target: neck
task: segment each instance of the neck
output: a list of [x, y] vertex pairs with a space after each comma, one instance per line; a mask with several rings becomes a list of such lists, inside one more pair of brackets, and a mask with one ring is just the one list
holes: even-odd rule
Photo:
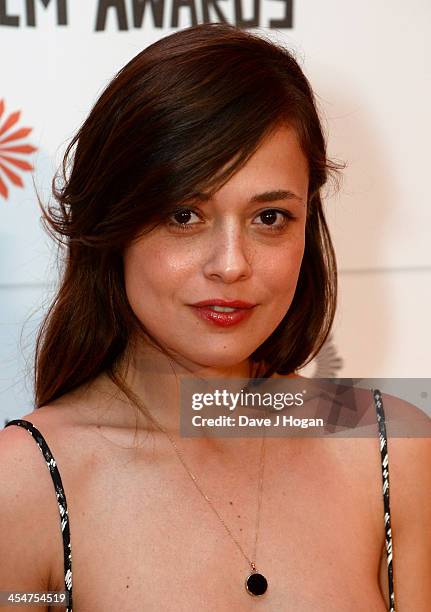
[[159, 423], [168, 434], [177, 440], [181, 437], [180, 443], [183, 448], [199, 457], [199, 461], [205, 462], [209, 456], [219, 456], [224, 463], [238, 456], [242, 457], [250, 451], [253, 455], [261, 442], [259, 437], [216, 437], [206, 436], [190, 438], [180, 436], [180, 382], [183, 377], [193, 377], [205, 379], [216, 377], [242, 380], [228, 382], [230, 392], [240, 391], [245, 379], [259, 377], [262, 370], [248, 359], [236, 364], [223, 367], [214, 367], [192, 364], [168, 357], [157, 348], [150, 345], [143, 345], [133, 351], [128, 362], [121, 362], [117, 368], [121, 379], [136, 398], [140, 411], [136, 412], [135, 406], [122, 399], [117, 412], [123, 423], [128, 422], [131, 427], [153, 432], [158, 439], [165, 439], [165, 435], [155, 427], [152, 421], [145, 416], [147, 412]]
[[237, 386], [239, 391], [243, 385], [243, 381], [256, 375], [256, 366], [248, 359], [232, 365], [221, 365], [217, 367], [192, 363], [185, 360], [167, 356], [157, 347], [147, 343], [139, 346], [135, 346], [127, 363], [123, 360], [118, 369], [121, 378], [136, 397], [141, 405], [154, 417], [167, 432], [175, 435], [179, 435], [180, 386], [181, 380], [185, 378], [190, 379], [205, 380], [213, 378], [238, 379], [238, 383], [234, 379], [232, 391]]

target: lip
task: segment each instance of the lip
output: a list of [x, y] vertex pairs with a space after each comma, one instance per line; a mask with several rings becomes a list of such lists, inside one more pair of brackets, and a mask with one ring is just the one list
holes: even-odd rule
[[221, 327], [230, 327], [236, 325], [250, 317], [254, 311], [253, 306], [249, 306], [242, 308], [230, 305], [234, 303], [245, 303], [243, 302], [233, 302], [220, 304], [216, 304], [211, 300], [210, 305], [230, 306], [237, 309], [233, 312], [217, 312], [213, 310], [207, 305], [200, 306], [192, 305], [193, 310], [200, 318], [209, 323]]
[[249, 309], [253, 308], [256, 304], [255, 304], [240, 300], [227, 300], [216, 298], [213, 299], [205, 300], [192, 304], [192, 306], [197, 307], [203, 307], [213, 305], [225, 307], [229, 307], [243, 309]]

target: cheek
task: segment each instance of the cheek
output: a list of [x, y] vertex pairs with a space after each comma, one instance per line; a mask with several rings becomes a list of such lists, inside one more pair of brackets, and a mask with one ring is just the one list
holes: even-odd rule
[[172, 245], [169, 241], [155, 235], [154, 237], [145, 237], [125, 250], [123, 257], [124, 271], [124, 276], [144, 278], [151, 283], [159, 281], [161, 285], [172, 284], [176, 277], [180, 277], [187, 273], [191, 268], [195, 267], [196, 250], [189, 247], [185, 248], [180, 248], [175, 244]]
[[183, 254], [169, 252], [165, 245], [155, 241], [148, 241], [144, 244], [135, 243], [126, 250], [123, 257], [124, 282], [127, 297], [132, 309], [141, 321], [156, 321], [162, 317], [162, 307], [168, 307], [171, 299], [173, 304], [174, 297], [184, 284], [186, 275], [190, 272], [190, 262]]
[[287, 244], [285, 248], [277, 249], [272, 252], [270, 250], [266, 255], [263, 266], [263, 274], [274, 298], [279, 298], [283, 296], [288, 299], [295, 290], [300, 270], [304, 252], [305, 244], [304, 240], [300, 240]]

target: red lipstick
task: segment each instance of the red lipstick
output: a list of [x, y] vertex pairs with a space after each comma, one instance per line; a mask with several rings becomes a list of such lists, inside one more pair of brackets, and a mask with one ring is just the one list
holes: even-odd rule
[[[191, 305], [198, 316], [208, 322], [223, 327], [227, 327], [235, 325], [244, 320], [250, 317], [253, 310], [254, 304], [240, 300], [227, 300], [216, 298], [198, 302]], [[221, 312], [211, 308], [213, 306], [227, 308], [231, 308], [234, 310]]]
[[199, 307], [212, 305], [228, 307], [239, 308], [244, 309], [251, 308], [257, 304], [255, 304], [240, 300], [227, 300], [216, 298], [210, 299], [194, 303], [191, 305], [194, 306]]

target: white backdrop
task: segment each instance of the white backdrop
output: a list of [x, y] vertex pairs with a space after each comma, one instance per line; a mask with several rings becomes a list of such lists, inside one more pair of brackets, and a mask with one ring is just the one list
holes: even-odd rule
[[[429, 351], [431, 336], [428, 313], [431, 300], [431, 249], [429, 245], [431, 217], [428, 193], [431, 91], [430, 74], [430, 39], [431, 5], [427, 0], [364, 0], [360, 3], [341, 0], [261, 0], [256, 3], [240, 0], [244, 19], [252, 18], [254, 5], [260, 7], [259, 26], [248, 28], [254, 31], [264, 30], [294, 50], [317, 95], [328, 138], [330, 155], [348, 163], [339, 193], [328, 193], [325, 206], [338, 257], [340, 276], [340, 300], [332, 340], [320, 356], [320, 371], [347, 377], [430, 377]], [[0, 9], [0, 154], [0, 421], [29, 412], [32, 400], [31, 361], [34, 334], [56, 276], [54, 251], [39, 222], [40, 215], [27, 163], [34, 166], [34, 180], [45, 201], [49, 198], [50, 181], [68, 142], [83, 120], [103, 88], [121, 66], [155, 40], [203, 19], [202, 2], [179, 6], [176, 0], [160, 2], [159, 25], [155, 25], [150, 2], [145, 7], [144, 17], [134, 25], [133, 7], [138, 8], [143, 2], [90, 0], [2, 0]], [[233, 0], [227, 0], [217, 5], [230, 23], [238, 23]], [[303, 373], [315, 374], [319, 365], [316, 360]], [[213, 7], [209, 20], [220, 20]], [[269, 27], [270, 21], [279, 20], [276, 27]]]

